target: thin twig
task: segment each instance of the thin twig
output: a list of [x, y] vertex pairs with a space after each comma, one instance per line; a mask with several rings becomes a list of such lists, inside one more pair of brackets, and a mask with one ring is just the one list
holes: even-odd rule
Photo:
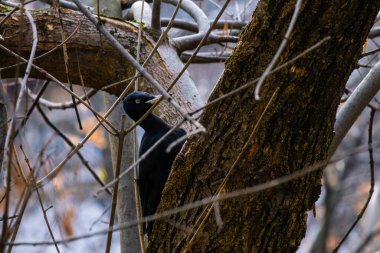
[[[66, 156], [64, 160], [63, 160], [51, 171], [45, 176], [38, 181], [37, 182], [37, 187], [41, 187], [47, 182], [54, 178], [68, 161], [70, 160], [72, 156], [78, 152], [99, 127], [103, 122], [103, 118], [102, 117], [101, 121], [96, 124], [82, 140], [82, 141], [75, 146]], [[131, 85], [128, 85], [121, 94], [120, 96], [114, 103], [107, 111], [104, 115], [104, 119], [108, 117], [112, 111], [113, 111], [121, 100], [121, 98], [125, 96], [131, 87]]]
[[[116, 210], [117, 199], [119, 186], [118, 181], [114, 186], [112, 198], [111, 212], [109, 224], [109, 232], [108, 232], [106, 248], [105, 253], [109, 253], [111, 249], [112, 235], [113, 234], [112, 229], [114, 225], [115, 216]], [[120, 173], [121, 167], [121, 163], [123, 152], [124, 138], [125, 136], [124, 131], [125, 119], [126, 121], [125, 115], [123, 115], [121, 123], [121, 128], [118, 134], [118, 149], [116, 166], [115, 171], [115, 177], [118, 177]]]
[[[21, 222], [22, 219], [27, 205], [31, 196], [32, 191], [31, 190], [29, 186], [29, 181], [23, 172], [17, 152], [14, 144], [12, 145], [14, 154], [15, 154], [16, 164], [15, 166], [17, 170], [19, 170], [22, 176], [25, 186], [22, 196], [20, 198], [19, 202], [15, 211], [15, 215], [17, 212], [17, 218], [14, 222], [13, 226], [12, 231], [10, 242], [14, 242], [16, 238]], [[7, 252], [10, 253], [12, 250], [13, 245], [10, 245]]]
[[[268, 101], [263, 111], [254, 126], [252, 131], [247, 140], [240, 151], [238, 156], [228, 171], [222, 182], [213, 197], [217, 198], [222, 192], [225, 187], [230, 175], [234, 172], [235, 169], [246, 154], [246, 152], [254, 137], [257, 132], [258, 127], [259, 127], [264, 116], [272, 104], [278, 92], [279, 88], [277, 88], [273, 93], [271, 97]], [[214, 205], [219, 202], [213, 202], [211, 205], [205, 208], [195, 223], [193, 227], [196, 231], [189, 240], [185, 240], [188, 242], [183, 251], [184, 253], [190, 250], [191, 246], [195, 239], [198, 233], [205, 223], [212, 212]]]
[[[368, 144], [352, 149], [337, 156], [329, 161], [323, 161], [307, 167], [288, 175], [260, 184], [226, 193], [221, 194], [216, 198], [213, 196], [207, 197], [179, 207], [163, 211], [163, 212], [148, 216], [145, 216], [144, 219], [139, 219], [123, 223], [119, 226], [115, 226], [111, 231], [116, 231], [128, 228], [144, 222], [153, 221], [164, 218], [196, 208], [207, 205], [214, 202], [219, 202], [223, 200], [231, 199], [256, 193], [273, 188], [297, 179], [315, 171], [319, 170], [329, 164], [337, 162], [347, 157], [363, 152], [367, 151], [370, 146], [372, 149], [380, 147], [380, 142], [374, 142], [368, 146]], [[101, 235], [108, 233], [109, 229], [105, 229], [62, 240], [56, 242], [59, 244], [68, 243], [79, 240]], [[47, 245], [51, 245], [54, 243], [47, 241], [38, 242], [34, 241], [32, 242], [17, 242], [12, 244], [15, 246], [26, 246]], [[10, 243], [6, 244], [10, 246]]]
[[[24, 96], [26, 89], [26, 83], [29, 77], [33, 63], [33, 61], [37, 48], [38, 38], [37, 33], [37, 29], [32, 16], [29, 11], [25, 9], [25, 13], [28, 19], [32, 29], [32, 35], [33, 33], [32, 42], [32, 47], [29, 58], [28, 60], [23, 59], [27, 62], [27, 65], [24, 76], [21, 82], [20, 92], [19, 93], [16, 104], [14, 112], [15, 112], [15, 115], [11, 119], [9, 131], [7, 133], [4, 148], [5, 146], [4, 154], [4, 158], [6, 158], [6, 151], [9, 147], [11, 141], [13, 140], [14, 136], [14, 132], [17, 128], [15, 120], [15, 117], [20, 108], [22, 99]], [[3, 168], [7, 161], [7, 159], [3, 159]], [[13, 6], [16, 7], [20, 7], [18, 5], [14, 4]]]
[[371, 177], [370, 182], [370, 188], [368, 197], [364, 205], [359, 214], [358, 214], [356, 219], [344, 236], [339, 243], [335, 248], [333, 251], [334, 253], [338, 251], [341, 246], [353, 230], [362, 217], [366, 210], [372, 197], [374, 190], [375, 181], [374, 170], [374, 164], [373, 149], [371, 145], [372, 144], [373, 130], [373, 126], [374, 118], [376, 111], [376, 110], [371, 109], [370, 119], [368, 133], [368, 146], [369, 160]]
[[[68, 137], [66, 137], [61, 130], [56, 127], [48, 118], [39, 105], [37, 105], [37, 108], [42, 117], [48, 126], [50, 126], [66, 143], [72, 148], [76, 147], [75, 146]], [[79, 158], [83, 164], [97, 182], [102, 186], [104, 186], [104, 184], [103, 182], [96, 173], [89, 165], [88, 160], [87, 162], [79, 150], [77, 153], [77, 154]], [[107, 193], [110, 195], [112, 195], [110, 191], [107, 188]]]
[[[93, 89], [90, 91], [90, 94], [87, 94], [85, 87], [84, 82], [81, 71], [78, 54], [76, 48], [77, 63], [78, 71], [81, 85], [84, 93], [83, 97], [84, 97], [86, 101], [88, 101], [89, 106], [92, 106], [89, 97], [96, 94], [97, 92], [97, 90]], [[109, 129], [103, 124], [102, 125], [107, 132], [112, 135], [116, 135], [116, 133], [115, 133]], [[102, 121], [96, 116], [98, 115], [94, 115], [97, 121], [100, 122]], [[73, 100], [73, 101], [75, 105], [75, 100]], [[76, 108], [76, 106], [73, 107]]]
[[24, 151], [22, 145], [20, 145], [20, 149], [24, 156], [24, 159], [29, 169], [30, 173], [31, 181], [34, 189], [35, 188], [36, 190], [36, 191], [41, 209], [42, 210], [44, 219], [48, 229], [50, 235], [56, 249], [58, 253], [60, 253], [60, 251], [57, 244], [49, 222], [48, 218], [46, 214], [46, 211], [43, 204], [38, 188], [36, 188], [35, 187], [36, 179], [34, 175], [35, 171], [31, 166], [29, 160]]
[[20, 210], [17, 216], [12, 233], [12, 238], [11, 236], [10, 243], [8, 248], [8, 252], [10, 253], [11, 252], [14, 245], [11, 244], [14, 243], [15, 240], [20, 226], [21, 225], [21, 221], [25, 212], [25, 210], [31, 196], [31, 189], [27, 186], [29, 185], [25, 185], [25, 193], [22, 199], [21, 206]]
[[[115, 127], [107, 120], [101, 115], [93, 108], [80, 97], [68, 88], [61, 82], [59, 80], [43, 69], [34, 64], [32, 64], [32, 66], [47, 78], [55, 82], [63, 89], [71, 95], [72, 95], [78, 100], [94, 114], [103, 120], [100, 122], [106, 122], [109, 127], [113, 129], [112, 130], [116, 132], [117, 131]], [[0, 48], [7, 52], [8, 53], [23, 61], [26, 61], [26, 59], [22, 57], [18, 54], [9, 49], [1, 44], [0, 43]]]
[[[66, 76], [69, 87], [72, 92], [74, 92], [72, 83], [71, 78], [69, 66], [69, 57], [67, 51], [67, 47], [66, 43], [63, 43], [62, 47], [63, 53], [63, 57], [65, 69]], [[61, 37], [62, 41], [65, 41], [65, 37], [66, 37], [63, 24], [61, 12], [58, 2], [60, 1], [58, 0], [53, 0], [53, 6], [56, 10], [58, 12], [58, 16], [61, 30]], [[75, 113], [77, 120], [80, 131], [81, 130], [83, 129], [78, 109], [75, 102], [75, 98], [72, 94], [71, 96]]]
[[380, 234], [380, 228], [378, 228], [374, 230], [364, 239], [355, 252], [358, 253], [360, 253], [364, 252], [364, 249], [367, 244], [368, 244], [376, 237]]
[[98, 194], [102, 191], [112, 186], [116, 183], [131, 170], [149, 155], [162, 141], [176, 129], [180, 127], [184, 122], [183, 119], [180, 123], [175, 126], [174, 126], [152, 145], [145, 153], [140, 155], [138, 159], [130, 166], [121, 173], [119, 177], [115, 178], [115, 179], [108, 183], [103, 187], [98, 190], [97, 193]]
[[[134, 182], [133, 180], [135, 203], [136, 216], [139, 220], [142, 216], [142, 209], [140, 195], [139, 175], [138, 166], [133, 167], [134, 175]], [[142, 23], [144, 15], [144, 8], [145, 0], [142, 0], [142, 4], [141, 8], [139, 30], [138, 37], [137, 52], [137, 56], [136, 60], [140, 63], [140, 57], [142, 33], [142, 27], [143, 29]], [[159, 21], [160, 11], [160, 4], [156, 5], [158, 1], [160, 2], [161, 0], [154, 0], [156, 3], [153, 3], [154, 7], [152, 15], [152, 22], [155, 22], [155, 24], [151, 24], [154, 31], [157, 27]], [[133, 152], [133, 163], [137, 163], [136, 162], [138, 156], [137, 147], [138, 147], [137, 140], [137, 132], [135, 127], [131, 132], [133, 139], [132, 137], [133, 145], [132, 144]], [[140, 245], [140, 249], [141, 253], [145, 253], [145, 249], [143, 229], [143, 224], [138, 224], [138, 236]], [[139, 87], [139, 79], [136, 77], [135, 82], [134, 91], [138, 91]], [[157, 30], [154, 32], [157, 34], [161, 34], [161, 29], [159, 25], [158, 27], [159, 31]], [[138, 76], [139, 72], [136, 70], [135, 76]], [[154, 19], [157, 19], [158, 14], [158, 21]], [[121, 130], [124, 131], [124, 129]], [[119, 175], [116, 176], [119, 177]]]
[[107, 85], [101, 88], [100, 90], [106, 90], [115, 86], [123, 84], [134, 79], [134, 77], [130, 77], [113, 83]]
[[[179, 1], [171, 19], [166, 29], [158, 41], [156, 45], [153, 50], [154, 51], [158, 46], [171, 27], [174, 21], [174, 19], [181, 5], [182, 0], [179, 0]], [[179, 74], [178, 74], [176, 79], [172, 82], [168, 89], [169, 92], [171, 88], [172, 88], [182, 75], [185, 71], [191, 62], [192, 58], [191, 56], [189, 60], [187, 63], [183, 68]], [[140, 120], [140, 121], [135, 123], [134, 127], [142, 121], [163, 99], [162, 98], [153, 106], [152, 106], [148, 112], [147, 111]], [[199, 50], [204, 41], [208, 38], [207, 37], [211, 31], [212, 25], [209, 30], [207, 32], [205, 36], [199, 44], [196, 50], [192, 56], [194, 57]], [[217, 21], [220, 17], [223, 12], [223, 9], [221, 12], [220, 11], [216, 20], [214, 20], [214, 23], [217, 23]], [[146, 62], [151, 58], [152, 52], [148, 57], [148, 58], [143, 65], [144, 66]], [[196, 126], [201, 129], [202, 129], [203, 132], [204, 130], [203, 126]], [[224, 8], [226, 7], [228, 3], [224, 4]]]
[[[163, 219], [163, 221], [174, 227], [183, 231], [190, 234], [194, 232], [191, 227], [189, 227], [183, 224], [177, 222], [171, 219], [167, 218], [165, 219]], [[202, 235], [205, 235], [205, 233], [202, 233]]]
[[[86, 142], [92, 135], [102, 123], [102, 120], [96, 124], [82, 140], [82, 141], [75, 146], [69, 153], [64, 160], [59, 163], [53, 170], [44, 177], [40, 179], [37, 183], [37, 187], [41, 187], [48, 181], [55, 177], [55, 176], [63, 167], [70, 158], [81, 149]], [[107, 111], [104, 115], [104, 118], [107, 118], [110, 114], [122, 100], [126, 95], [129, 91], [133, 83], [134, 79], [139, 77], [135, 75], [134, 77], [122, 92], [113, 104]], [[171, 21], [168, 26], [148, 56], [143, 65], [144, 67], [151, 58], [152, 58], [157, 49], [166, 36], [171, 26]], [[177, 14], [179, 9], [179, 4], [172, 15], [172, 22]], [[130, 129], [134, 129], [140, 122], [136, 122]], [[180, 4], [182, 0], [180, 0], [179, 3]], [[2, 46], [0, 43], [0, 49]], [[146, 112], [146, 117], [148, 114]], [[4, 49], [8, 50], [7, 48]]]
[[361, 54], [360, 58], [363, 58], [370, 55], [378, 53], [380, 50], [380, 48], [377, 48], [377, 49], [364, 53]]
[[[9, 216], [8, 218], [9, 220], [14, 219], [15, 219], [20, 215], [12, 215], [14, 216]], [[2, 217], [1, 219], [0, 217], [0, 222], [3, 221]]]
[[98, 21], [84, 6], [79, 0], [72, 0], [78, 7], [81, 11], [98, 29], [114, 48], [118, 50], [123, 58], [125, 58], [134, 68], [138, 70], [141, 74], [148, 82], [153, 87], [159, 91], [161, 95], [165, 97], [169, 103], [170, 103], [182, 117], [199, 128], [204, 129], [204, 127], [192, 118], [188, 114], [182, 107], [178, 105], [178, 103], [174, 101], [168, 92], [163, 88], [161, 84], [159, 84], [147, 70], [136, 61], [133, 57], [120, 43], [103, 25], [102, 22], [98, 22]]
[[[197, 109], [190, 113], [190, 115], [193, 115], [199, 112], [204, 109], [213, 105], [216, 103], [221, 101], [246, 89], [255, 84], [259, 81], [259, 78], [256, 78], [256, 79], [249, 82], [213, 100], [209, 102], [205, 105]], [[279, 66], [271, 71], [268, 75], [273, 74], [282, 69], [288, 66], [299, 59], [313, 51], [321, 46], [326, 42], [332, 38], [329, 36], [324, 38], [323, 39], [304, 51], [296, 56], [292, 59]]]
[[[21, 3], [21, 8], [24, 12], [28, 19], [32, 30], [32, 46], [25, 73], [21, 81], [21, 85], [20, 90], [16, 104], [15, 108], [6, 137], [4, 147], [4, 156], [3, 161], [2, 168], [6, 168], [5, 175], [6, 192], [6, 196], [3, 216], [2, 237], [1, 236], [0, 252], [3, 253], [5, 250], [5, 242], [8, 237], [8, 217], [10, 196], [11, 188], [10, 190], [11, 174], [11, 170], [12, 148], [10, 148], [11, 143], [13, 142], [15, 130], [17, 128], [15, 120], [16, 115], [19, 110], [21, 105], [21, 101], [24, 96], [26, 88], [26, 84], [30, 73], [37, 47], [38, 39], [36, 26], [34, 20], [32, 16], [28, 10], [23, 8], [23, 6]], [[19, 5], [14, 4], [14, 7]]]
[[[15, 3], [5, 1], [1, 1], [1, 3], [2, 3], [9, 6], [13, 7], [13, 9], [8, 13], [7, 14], [0, 22], [0, 29], [1, 27], [6, 21], [7, 20], [18, 10], [20, 9], [19, 6], [14, 4]], [[31, 1], [27, 1], [23, 4], [24, 6], [37, 0], [29, 0]]]
[[184, 135], [178, 138], [177, 139], [172, 141], [168, 146], [165, 151], [168, 153], [171, 152], [171, 151], [175, 146], [191, 137], [191, 136], [195, 135], [199, 133], [202, 133], [202, 130], [200, 129], [195, 129], [195, 130], [188, 132]]
[[[47, 175], [41, 179], [37, 182], [37, 186], [39, 187], [43, 186], [46, 182], [50, 180], [62, 169], [64, 164], [76, 153], [81, 149], [86, 142], [88, 140], [101, 124], [102, 121], [96, 124], [82, 140], [81, 142], [76, 145], [63, 161], [62, 161]], [[107, 111], [104, 115], [104, 118], [107, 118], [109, 115], [116, 107], [122, 100], [130, 90], [137, 75], [136, 74], [120, 95], [113, 104]], [[168, 26], [163, 33], [151, 52], [148, 56], [143, 65], [144, 67], [148, 61], [152, 58], [157, 49], [166, 36], [171, 26], [171, 21]], [[149, 110], [139, 121], [129, 128], [129, 132], [136, 127], [143, 119], [145, 117], [151, 112]], [[172, 15], [172, 21], [173, 21], [179, 10], [179, 4]], [[179, 3], [180, 4], [182, 0], [180, 0]], [[2, 46], [0, 43], [0, 48]], [[128, 133], [128, 130], [125, 132]]]
[[231, 0], [226, 0], [226, 1], [212, 24], [208, 29], [204, 36], [201, 40], [191, 56], [183, 67], [182, 69], [176, 77], [169, 86], [170, 87], [166, 90], [170, 91], [172, 87], [173, 87], [183, 74], [191, 63], [194, 57], [196, 57], [197, 54], [212, 31], [212, 29], [219, 19], [228, 5], [230, 1]]
[[[24, 127], [26, 123], [34, 109], [47, 87], [50, 81], [49, 80], [45, 80], [45, 82], [43, 84], [41, 89], [34, 100], [33, 104], [31, 106], [25, 116], [22, 120], [21, 123], [21, 127]], [[17, 136], [19, 131], [19, 129], [16, 129], [15, 134], [15, 136]]]
[[[46, 56], [47, 56], [58, 49], [64, 44], [70, 40], [76, 33], [79, 29], [84, 20], [84, 17], [83, 17], [77, 26], [73, 31], [66, 39], [56, 46], [50, 50], [40, 55], [35, 57], [34, 60], [40, 59]], [[17, 67], [25, 64], [27, 62], [21, 62], [5, 67], [1, 67], [0, 70], [1, 71], [7, 70], [8, 69]]]
[[110, 209], [112, 207], [108, 206], [99, 217], [100, 218], [98, 218], [93, 222], [89, 228], [89, 231], [91, 231], [94, 225], [95, 227], [96, 223], [101, 222], [102, 217], [106, 215]]
[[[51, 143], [55, 138], [57, 134], [55, 133], [53, 133], [47, 140], [45, 143], [44, 142], [38, 153], [36, 161], [35, 160], [35, 165], [31, 167], [37, 168], [39, 162], [39, 166], [42, 167], [46, 161], [42, 158], [44, 158], [44, 154], [46, 150]], [[47, 158], [50, 156], [48, 155], [45, 157]]]

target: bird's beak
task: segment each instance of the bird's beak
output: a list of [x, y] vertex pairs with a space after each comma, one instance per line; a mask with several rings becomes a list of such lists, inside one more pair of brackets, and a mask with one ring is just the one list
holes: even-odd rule
[[161, 99], [162, 95], [158, 95], [156, 96], [152, 99], [145, 102], [146, 103], [150, 104], [154, 104], [159, 100]]

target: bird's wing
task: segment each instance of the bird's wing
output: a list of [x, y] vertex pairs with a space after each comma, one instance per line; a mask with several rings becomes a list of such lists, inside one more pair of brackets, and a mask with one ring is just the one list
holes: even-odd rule
[[[169, 135], [154, 149], [148, 154], [146, 158], [141, 161], [139, 167], [140, 195], [142, 206], [144, 216], [151, 215], [155, 213], [161, 198], [161, 193], [167, 180], [174, 159], [182, 147], [183, 142], [177, 144], [168, 154], [166, 151], [167, 147], [174, 141], [186, 134], [184, 130], [180, 129], [176, 129]], [[152, 134], [146, 132], [143, 136], [140, 147], [140, 157], [162, 137], [165, 133], [165, 131]], [[152, 223], [148, 225], [147, 230], [151, 229]]]
[[[176, 141], [181, 137], [185, 135], [186, 135], [186, 131], [180, 128], [177, 129], [175, 129], [165, 140], [165, 144], [163, 144], [167, 147], [172, 143], [175, 141]], [[174, 159], [181, 149], [185, 141], [184, 139], [183, 141], [179, 143], [171, 149], [168, 154], [174, 161]], [[165, 149], [166, 151], [166, 148]]]

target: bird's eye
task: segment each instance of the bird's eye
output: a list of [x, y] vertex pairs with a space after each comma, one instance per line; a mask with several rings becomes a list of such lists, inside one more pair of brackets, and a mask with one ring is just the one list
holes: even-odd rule
[[140, 102], [140, 99], [136, 99], [135, 102], [137, 104], [141, 103]]

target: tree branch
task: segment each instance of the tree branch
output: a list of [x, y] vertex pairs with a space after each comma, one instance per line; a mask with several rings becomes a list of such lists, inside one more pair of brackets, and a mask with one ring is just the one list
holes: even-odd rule
[[[180, 52], [194, 48], [204, 36], [211, 26], [207, 17], [201, 9], [194, 3], [189, 0], [182, 0], [181, 7], [184, 11], [188, 13], [196, 22], [198, 26], [198, 33], [193, 35], [188, 35], [178, 38], [173, 39], [174, 45], [177, 49], [179, 53]], [[177, 5], [179, 0], [164, 0], [164, 2], [173, 5]]]
[[[231, 29], [242, 29], [246, 24], [247, 26], [247, 22], [242, 21], [226, 20], [219, 20], [213, 27], [213, 29], [226, 29], [224, 28]], [[193, 22], [182, 19], [176, 19], [173, 24], [173, 27], [194, 32], [198, 32], [199, 30], [197, 24]], [[161, 26], [165, 26], [169, 23], [170, 19], [166, 18], [162, 18], [161, 21]], [[215, 21], [210, 21], [210, 26], [213, 22]]]
[[360, 114], [365, 108], [376, 94], [380, 88], [380, 61], [375, 64], [375, 65], [366, 76], [360, 83], [347, 100], [342, 107], [338, 112], [336, 117], [336, 121], [334, 127], [335, 134], [332, 142], [329, 149], [329, 156], [332, 156], [341, 142]]

